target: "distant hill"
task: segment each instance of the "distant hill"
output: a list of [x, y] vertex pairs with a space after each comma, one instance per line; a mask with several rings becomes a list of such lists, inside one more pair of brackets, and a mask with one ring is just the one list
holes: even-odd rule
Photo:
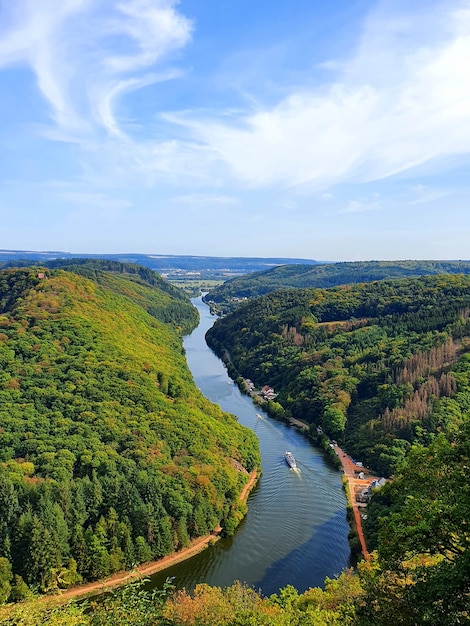
[[25, 260], [27, 265], [32, 261], [47, 263], [51, 261], [69, 261], [77, 257], [89, 259], [107, 259], [123, 263], [135, 263], [154, 270], [169, 278], [179, 277], [181, 272], [194, 272], [202, 279], [218, 279], [225, 280], [230, 277], [237, 276], [257, 271], [266, 270], [280, 265], [297, 264], [315, 264], [319, 261], [304, 259], [242, 257], [224, 257], [177, 255], [140, 254], [129, 253], [109, 254], [84, 254], [76, 253], [72, 254], [59, 251], [43, 251], [0, 250], [0, 266], [15, 264]]
[[294, 288], [331, 287], [343, 284], [369, 282], [392, 278], [400, 278], [424, 275], [470, 273], [470, 261], [406, 260], [402, 261], [381, 261], [343, 262], [311, 265], [311, 264], [285, 265], [231, 279], [210, 291], [205, 298], [206, 302], [216, 303], [218, 311], [227, 312], [237, 307], [240, 300], [253, 298], [283, 288]]
[[[46, 266], [53, 269], [59, 268], [76, 273], [106, 286], [123, 295], [131, 298], [153, 316], [162, 322], [171, 324], [183, 333], [188, 333], [194, 328], [198, 321], [197, 311], [189, 301], [186, 293], [181, 289], [164, 280], [157, 272], [137, 264], [103, 259], [59, 259], [47, 262]], [[127, 278], [123, 289], [119, 277]], [[128, 281], [133, 283], [132, 288]]]

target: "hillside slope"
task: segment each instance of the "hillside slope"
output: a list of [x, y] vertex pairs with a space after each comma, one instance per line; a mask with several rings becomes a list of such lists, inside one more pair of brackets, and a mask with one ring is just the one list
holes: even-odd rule
[[[336, 287], [328, 289], [284, 289], [252, 300], [229, 315], [217, 321], [207, 335], [208, 344], [226, 361], [232, 376], [250, 378], [257, 386], [270, 385], [278, 394], [275, 403], [271, 403], [272, 412], [278, 414], [283, 412], [321, 427], [332, 437], [347, 441], [351, 451], [384, 475], [392, 473], [416, 439], [436, 430], [440, 425], [430, 421], [429, 414], [434, 398], [455, 393], [455, 378], [446, 371], [467, 348], [470, 331], [470, 276], [440, 275]], [[440, 417], [451, 420], [453, 415]]]
[[248, 472], [259, 463], [256, 437], [229, 415], [207, 401], [196, 388], [184, 358], [181, 342], [172, 323], [164, 324], [147, 312], [148, 304], [168, 297], [151, 286], [114, 274], [99, 273], [94, 281], [63, 270], [40, 271], [29, 268], [0, 271], [0, 583], [8, 581], [3, 599], [22, 597], [25, 581], [31, 589], [46, 591], [76, 583], [80, 579], [94, 579], [170, 552], [221, 525], [230, 533], [240, 518], [237, 497], [248, 475], [237, 470], [241, 464]]
[[205, 297], [206, 301], [215, 305], [218, 311], [228, 312], [234, 310], [241, 300], [260, 296], [282, 288], [320, 288], [331, 287], [343, 284], [350, 284], [396, 278], [442, 274], [470, 273], [470, 261], [416, 261], [407, 260], [403, 261], [380, 261], [346, 262], [311, 265], [303, 264], [281, 266], [232, 279], [215, 288]]
[[[61, 259], [48, 262], [47, 266], [52, 269], [59, 268], [81, 275], [109, 288], [115, 292], [130, 298], [159, 320], [173, 325], [179, 332], [188, 333], [195, 327], [198, 321], [197, 310], [191, 304], [185, 292], [162, 278], [158, 273], [146, 267], [131, 263], [118, 262], [113, 260], [77, 258], [68, 260]], [[118, 278], [124, 276], [127, 280], [123, 285]]]

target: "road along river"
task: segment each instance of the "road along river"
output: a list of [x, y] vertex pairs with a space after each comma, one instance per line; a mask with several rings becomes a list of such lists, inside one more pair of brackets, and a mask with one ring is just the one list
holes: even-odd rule
[[[199, 325], [184, 341], [187, 360], [197, 385], [207, 398], [221, 406], [223, 410], [235, 414], [240, 423], [252, 429], [258, 436], [262, 460], [262, 476], [248, 498], [248, 513], [232, 538], [223, 539], [193, 557], [151, 577], [151, 587], [160, 587], [168, 576], [173, 576], [175, 586], [192, 590], [199, 582], [225, 587], [237, 580], [245, 582], [268, 595], [289, 584], [301, 591], [313, 586], [322, 586], [325, 578], [337, 575], [349, 564], [348, 527], [346, 520], [346, 501], [339, 472], [330, 467], [320, 452], [311, 446], [307, 439], [293, 428], [271, 419], [245, 395], [241, 394], [238, 388], [228, 376], [223, 364], [206, 345], [204, 335], [216, 320], [200, 297], [192, 302], [198, 308], [201, 320]], [[297, 462], [298, 470], [289, 469], [283, 457], [285, 450], [291, 450]]]

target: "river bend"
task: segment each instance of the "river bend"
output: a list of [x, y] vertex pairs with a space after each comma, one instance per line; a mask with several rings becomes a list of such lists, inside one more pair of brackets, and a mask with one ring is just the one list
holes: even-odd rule
[[[221, 406], [223, 410], [235, 414], [242, 424], [254, 430], [259, 440], [262, 462], [262, 477], [248, 498], [248, 513], [232, 538], [221, 540], [199, 554], [152, 577], [152, 586], [159, 587], [168, 576], [173, 576], [175, 585], [192, 590], [196, 584], [204, 582], [214, 586], [226, 587], [238, 579], [268, 595], [289, 584], [301, 591], [313, 586], [322, 586], [325, 578], [335, 576], [348, 566], [350, 553], [347, 537], [346, 502], [339, 472], [329, 466], [320, 452], [311, 446], [307, 439], [291, 427], [273, 420], [251, 402], [230, 379], [223, 364], [205, 344], [205, 334], [215, 321], [201, 297], [192, 301], [200, 313], [200, 324], [184, 341], [187, 360], [196, 383], [206, 397]], [[294, 454], [298, 467], [297, 471], [289, 468], [282, 457], [287, 449]]]

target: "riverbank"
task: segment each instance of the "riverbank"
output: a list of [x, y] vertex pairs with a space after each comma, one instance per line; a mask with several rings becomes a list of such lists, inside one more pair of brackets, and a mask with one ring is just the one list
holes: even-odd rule
[[[345, 483], [345, 488], [348, 504], [352, 512], [356, 533], [361, 547], [361, 551], [365, 560], [369, 560], [370, 556], [362, 527], [361, 511], [356, 500], [356, 487], [366, 488], [375, 477], [368, 472], [367, 478], [358, 478], [358, 468], [346, 453], [340, 447], [335, 444], [329, 444], [330, 448], [330, 452], [334, 453], [339, 460], [344, 473]], [[301, 421], [291, 417], [288, 421], [292, 425], [298, 428], [301, 432], [308, 433], [309, 429], [309, 425]], [[360, 472], [364, 475], [364, 471]]]
[[356, 500], [356, 487], [366, 488], [372, 480], [378, 478], [369, 474], [366, 478], [360, 478], [355, 475], [358, 473], [358, 468], [346, 453], [338, 446], [333, 447], [341, 463], [346, 481], [346, 491], [348, 499], [348, 503], [352, 511], [353, 515], [358, 539], [360, 543], [363, 556], [365, 560], [370, 560], [370, 555], [366, 543], [362, 527], [361, 511]]
[[[220, 527], [210, 534], [193, 540], [189, 546], [155, 561], [148, 562], [140, 565], [130, 571], [119, 572], [108, 578], [63, 590], [53, 595], [45, 595], [39, 599], [44, 602], [60, 603], [75, 599], [94, 596], [123, 585], [136, 579], [153, 575], [194, 556], [220, 539], [222, 528]], [[260, 476], [260, 470], [254, 470], [240, 493], [239, 500], [243, 502], [247, 500], [250, 493], [255, 486]]]
[[[367, 472], [367, 478], [360, 478], [356, 475], [359, 473], [358, 468], [346, 453], [338, 445], [329, 443], [328, 451], [339, 460], [344, 474], [345, 486], [345, 490], [349, 507], [352, 513], [352, 518], [350, 524], [354, 523], [355, 530], [360, 544], [362, 554], [365, 560], [370, 560], [370, 555], [367, 546], [362, 526], [361, 510], [356, 500], [356, 491], [357, 487], [366, 488], [376, 477]], [[288, 420], [290, 424], [306, 434], [309, 432], [309, 425], [292, 417]], [[361, 472], [364, 476], [364, 471]]]

